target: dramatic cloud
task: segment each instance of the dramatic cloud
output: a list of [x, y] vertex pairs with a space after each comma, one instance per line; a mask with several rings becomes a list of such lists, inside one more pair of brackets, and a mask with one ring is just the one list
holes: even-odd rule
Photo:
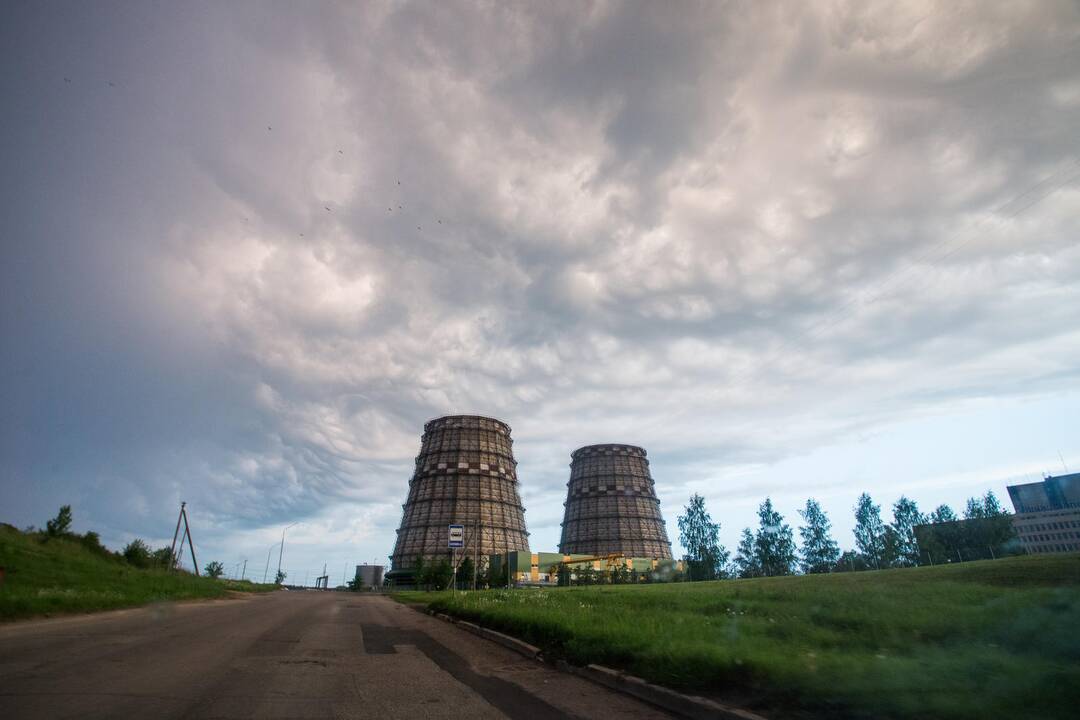
[[[1074, 419], [1080, 382], [1080, 11], [1074, 3], [553, 4], [386, 4], [28, 5], [12, 9], [0, 33], [4, 69], [3, 208], [1, 520], [40, 523], [64, 501], [115, 544], [134, 536], [165, 537], [180, 499], [189, 501], [211, 556], [260, 558], [286, 523], [297, 520], [298, 563], [382, 559], [390, 550], [424, 420], [450, 412], [479, 412], [511, 423], [535, 548], [556, 545], [570, 450], [589, 442], [632, 441], [649, 449], [669, 525], [690, 491], [703, 491], [731, 537], [767, 492], [790, 514], [806, 495], [821, 494], [837, 521], [864, 488], [883, 501], [933, 485], [961, 493], [1039, 469], [1029, 447], [963, 467], [943, 461], [904, 481], [850, 475], [839, 460], [795, 462], [832, 445], [859, 444], [891, 427], [979, 408], [1062, 401]], [[932, 444], [931, 421], [906, 447], [892, 447], [885, 466]]]

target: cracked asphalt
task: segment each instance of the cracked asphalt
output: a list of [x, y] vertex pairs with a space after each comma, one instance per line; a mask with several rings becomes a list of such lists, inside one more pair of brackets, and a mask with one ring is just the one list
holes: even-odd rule
[[380, 596], [330, 592], [280, 592], [205, 603], [175, 604], [58, 619], [24, 621], [0, 626], [0, 718], [545, 718], [671, 718], [663, 711], [525, 658], [505, 648]]

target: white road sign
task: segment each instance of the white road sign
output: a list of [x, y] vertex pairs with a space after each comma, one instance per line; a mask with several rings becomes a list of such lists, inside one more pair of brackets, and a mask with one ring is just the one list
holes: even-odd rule
[[450, 548], [463, 548], [464, 544], [464, 525], [449, 525], [448, 546]]

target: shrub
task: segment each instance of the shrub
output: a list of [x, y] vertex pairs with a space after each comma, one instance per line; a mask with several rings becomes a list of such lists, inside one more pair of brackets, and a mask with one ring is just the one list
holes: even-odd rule
[[158, 567], [168, 569], [172, 569], [176, 564], [176, 558], [170, 547], [163, 547], [154, 551], [151, 555], [151, 561], [154, 567]]
[[82, 536], [78, 536], [78, 542], [86, 549], [97, 555], [109, 558], [113, 554], [105, 547], [101, 543], [99, 534], [93, 531], [89, 531]]
[[122, 552], [123, 557], [132, 565], [139, 568], [148, 568], [151, 564], [151, 553], [150, 549], [146, 543], [140, 539], [136, 538], [127, 545]]

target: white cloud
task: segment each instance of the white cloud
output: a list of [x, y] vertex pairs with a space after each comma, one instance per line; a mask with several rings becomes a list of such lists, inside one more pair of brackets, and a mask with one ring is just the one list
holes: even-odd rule
[[[155, 49], [135, 64], [123, 38], [93, 24], [85, 29], [91, 45], [115, 53], [128, 81], [109, 106], [43, 95], [36, 102], [87, 121], [63, 127], [79, 143], [77, 161], [111, 182], [85, 185], [61, 206], [73, 228], [91, 228], [72, 252], [88, 275], [86, 294], [51, 298], [80, 324], [109, 331], [59, 343], [65, 354], [51, 373], [67, 372], [74, 357], [103, 353], [123, 359], [102, 373], [102, 388], [123, 387], [131, 373], [148, 378], [141, 400], [110, 405], [95, 394], [73, 417], [75, 436], [111, 406], [106, 435], [93, 449], [46, 433], [24, 441], [3, 482], [47, 455], [67, 456], [62, 484], [115, 475], [139, 478], [131, 505], [160, 519], [182, 495], [207, 507], [220, 536], [298, 516], [324, 518], [300, 544], [358, 544], [388, 551], [424, 419], [447, 412], [478, 411], [514, 424], [532, 522], [556, 523], [569, 450], [592, 441], [633, 441], [677, 462], [665, 498], [710, 486], [711, 468], [780, 461], [861, 428], [878, 427], [963, 398], [1039, 395], [1077, 386], [1076, 353], [1047, 356], [1045, 344], [1076, 345], [1079, 196], [1075, 168], [1077, 9], [1070, 3], [760, 7], [733, 17], [720, 5], [677, 16], [614, 2], [572, 7], [446, 8], [405, 3], [277, 14], [221, 6], [194, 24], [188, 9], [134, 39]], [[17, 367], [63, 332], [59, 320], [41, 315]], [[55, 427], [57, 412], [39, 405], [34, 427]], [[32, 281], [52, 289], [61, 278], [46, 266]], [[40, 226], [40, 209], [18, 209], [24, 227]], [[55, 241], [43, 236], [28, 255], [44, 258]], [[5, 413], [31, 406], [27, 394]], [[80, 61], [73, 49], [54, 63]]]

